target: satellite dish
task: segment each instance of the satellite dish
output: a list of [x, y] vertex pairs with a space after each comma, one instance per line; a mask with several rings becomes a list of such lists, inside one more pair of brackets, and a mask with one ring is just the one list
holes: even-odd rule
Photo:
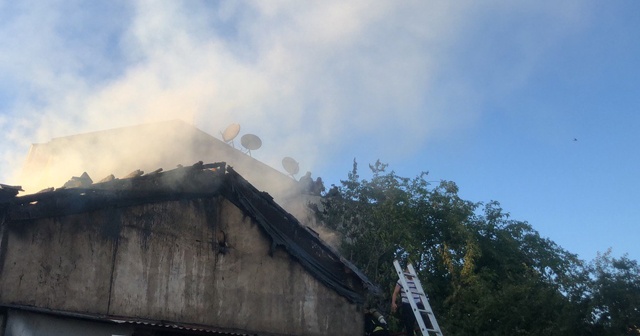
[[233, 140], [238, 134], [240, 130], [240, 125], [236, 123], [233, 123], [228, 126], [222, 134], [223, 141], [228, 143], [229, 142]]
[[241, 137], [241, 142], [242, 146], [246, 148], [249, 154], [251, 153], [251, 150], [255, 150], [259, 149], [262, 145], [262, 143], [261, 139], [257, 136], [253, 134], [246, 134]]
[[282, 165], [287, 172], [293, 177], [295, 175], [299, 172], [299, 163], [292, 158], [290, 157], [284, 157], [282, 160]]

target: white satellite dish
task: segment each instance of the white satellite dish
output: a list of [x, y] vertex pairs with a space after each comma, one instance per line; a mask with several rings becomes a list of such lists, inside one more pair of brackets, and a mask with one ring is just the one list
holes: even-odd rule
[[223, 141], [227, 143], [231, 142], [232, 144], [233, 139], [237, 136], [240, 130], [240, 125], [236, 123], [233, 123], [228, 126], [222, 134]]
[[291, 177], [294, 177], [299, 171], [299, 164], [297, 161], [290, 157], [284, 157], [282, 160], [282, 165], [285, 170], [289, 173]]
[[246, 134], [241, 137], [241, 143], [243, 147], [247, 149], [247, 151], [251, 156], [251, 150], [255, 150], [259, 149], [262, 145], [262, 141], [261, 140], [257, 135], [251, 134]]

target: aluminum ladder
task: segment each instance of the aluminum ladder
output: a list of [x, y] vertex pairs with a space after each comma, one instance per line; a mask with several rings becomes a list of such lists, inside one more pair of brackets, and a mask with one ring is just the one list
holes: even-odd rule
[[[393, 264], [400, 281], [402, 285], [402, 289], [406, 294], [410, 304], [417, 323], [423, 336], [429, 336], [431, 333], [439, 336], [443, 336], [432, 309], [428, 301], [421, 284], [411, 263], [408, 262], [406, 274], [401, 267], [398, 260], [394, 260]], [[407, 276], [411, 276], [415, 284], [416, 288], [416, 292], [410, 292], [407, 280]], [[423, 303], [424, 309], [419, 309], [413, 297], [413, 293], [419, 295], [421, 302]], [[431, 323], [432, 328], [427, 328], [422, 317], [422, 313], [426, 315]]]

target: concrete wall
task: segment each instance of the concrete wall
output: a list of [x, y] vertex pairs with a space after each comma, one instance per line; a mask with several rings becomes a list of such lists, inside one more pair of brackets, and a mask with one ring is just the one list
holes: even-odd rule
[[[105, 314], [208, 325], [251, 332], [291, 335], [362, 335], [362, 314], [358, 307], [318, 282], [283, 250], [269, 255], [270, 240], [232, 204], [221, 198], [157, 203], [118, 209], [107, 209], [91, 213], [6, 225], [0, 253], [0, 303], [27, 305], [85, 313]], [[219, 253], [219, 247], [226, 242], [227, 254]]]

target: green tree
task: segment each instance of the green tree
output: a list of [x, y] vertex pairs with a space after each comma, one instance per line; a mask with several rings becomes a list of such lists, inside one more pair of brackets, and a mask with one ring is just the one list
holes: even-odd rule
[[318, 214], [325, 223], [342, 235], [341, 252], [355, 263], [370, 278], [387, 289], [385, 297], [379, 298], [379, 307], [388, 310], [390, 295], [397, 279], [392, 266], [393, 259], [412, 260], [440, 323], [446, 334], [465, 335], [587, 335], [590, 331], [587, 319], [589, 304], [588, 289], [588, 274], [580, 260], [551, 241], [542, 237], [526, 222], [511, 220], [496, 201], [485, 205], [460, 199], [457, 184], [445, 180], [433, 187], [426, 179], [428, 174], [424, 172], [413, 178], [400, 177], [379, 161], [369, 166], [373, 175], [370, 180], [360, 179], [356, 160], [346, 180], [329, 191]]
[[629, 259], [626, 255], [619, 258], [611, 257], [611, 249], [605, 253], [598, 255], [591, 265], [591, 270], [593, 279], [592, 286], [593, 297], [592, 304], [592, 313], [594, 329], [599, 335], [640, 335], [640, 268], [637, 262]]

